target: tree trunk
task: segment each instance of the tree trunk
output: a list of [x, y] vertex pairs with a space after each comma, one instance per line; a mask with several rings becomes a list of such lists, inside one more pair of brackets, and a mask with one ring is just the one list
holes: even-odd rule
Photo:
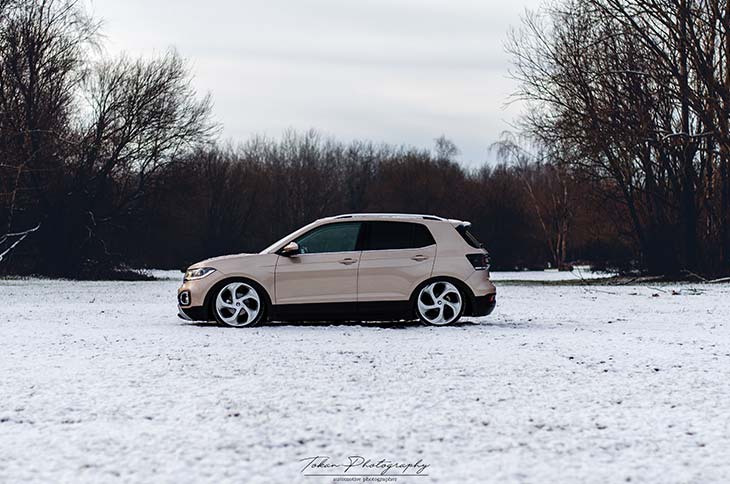
[[681, 175], [680, 214], [680, 225], [683, 236], [683, 264], [685, 268], [693, 271], [697, 269], [697, 215], [695, 195], [695, 172], [693, 162], [695, 151], [690, 135], [689, 88], [688, 78], [687, 39], [687, 25], [689, 13], [686, 0], [681, 0], [679, 8], [679, 55], [680, 59], [679, 72], [681, 115], [681, 129], [684, 134], [680, 154]]
[[[721, 135], [719, 163], [720, 167], [720, 247], [722, 272], [727, 273], [730, 269], [730, 229], [728, 225], [728, 218], [730, 214], [730, 182], [728, 170], [728, 163], [730, 163], [730, 135], [728, 123], [730, 116], [730, 102], [725, 101], [723, 108], [724, 115], [719, 116]], [[730, 1], [726, 1], [725, 8], [725, 50], [724, 83], [726, 92], [730, 94]]]

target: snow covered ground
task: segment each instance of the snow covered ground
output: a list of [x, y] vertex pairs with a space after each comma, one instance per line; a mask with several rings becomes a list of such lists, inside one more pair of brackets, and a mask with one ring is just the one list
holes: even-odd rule
[[543, 281], [545, 282], [590, 280], [604, 278], [608, 278], [616, 275], [615, 273], [598, 271], [594, 272], [587, 266], [575, 266], [573, 271], [559, 271], [556, 269], [550, 269], [542, 271], [507, 271], [491, 272], [491, 278], [495, 281]]
[[278, 324], [239, 330], [187, 323], [177, 319], [174, 293], [182, 274], [169, 273], [173, 279], [148, 282], [75, 282], [32, 279], [0, 281], [0, 482], [175, 482], [332, 483], [334, 478], [303, 476], [301, 459], [329, 455], [333, 464], [353, 456], [430, 464], [422, 477], [400, 477], [399, 483], [568, 482], [730, 482], [730, 285], [590, 286], [502, 283], [494, 315], [454, 327], [432, 328], [411, 324], [382, 325]]

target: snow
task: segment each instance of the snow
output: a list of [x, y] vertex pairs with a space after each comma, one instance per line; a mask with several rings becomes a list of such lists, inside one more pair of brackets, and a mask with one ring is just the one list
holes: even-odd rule
[[33, 279], [0, 281], [0, 482], [174, 482], [331, 483], [333, 478], [301, 476], [302, 459], [320, 455], [340, 462], [353, 455], [429, 464], [428, 477], [401, 478], [398, 482], [480, 483], [489, 482], [730, 482], [730, 285], [604, 286], [499, 284], [498, 307], [493, 315], [452, 327], [434, 328], [411, 324], [275, 324], [249, 329], [229, 329], [177, 320], [174, 294], [182, 275], [170, 273], [170, 279], [145, 282], [80, 282]]
[[611, 272], [595, 271], [591, 271], [589, 266], [575, 266], [573, 271], [559, 271], [556, 269], [550, 269], [542, 271], [495, 271], [491, 272], [491, 279], [495, 281], [527, 281], [542, 282], [565, 281], [573, 281], [595, 279], [614, 277], [616, 274]]

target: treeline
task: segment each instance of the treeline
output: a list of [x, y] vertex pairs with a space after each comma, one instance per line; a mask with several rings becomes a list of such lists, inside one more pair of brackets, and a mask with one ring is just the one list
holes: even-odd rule
[[[295, 229], [319, 217], [352, 212], [401, 212], [435, 214], [473, 221], [475, 232], [489, 248], [497, 268], [543, 268], [577, 258], [620, 264], [629, 262], [632, 255], [629, 247], [618, 241], [610, 227], [593, 224], [592, 209], [601, 210], [589, 200], [572, 215], [570, 250], [557, 262], [551, 249], [556, 218], [549, 186], [552, 169], [538, 164], [520, 167], [503, 164], [468, 171], [454, 161], [456, 148], [442, 137], [432, 151], [362, 142], [344, 144], [310, 132], [303, 134], [290, 133], [278, 140], [255, 138], [236, 148], [210, 148], [197, 151], [180, 160], [159, 179], [158, 188], [147, 200], [127, 238], [116, 239], [134, 252], [129, 257], [137, 266], [158, 267], [180, 267], [186, 263], [214, 255], [260, 250]], [[530, 197], [528, 187], [532, 188], [535, 198]]]
[[515, 63], [514, 73], [521, 85], [518, 96], [531, 104], [523, 121], [526, 132], [542, 154], [562, 170], [590, 180], [607, 202], [615, 207], [636, 247], [643, 268], [653, 273], [681, 273], [727, 274], [730, 270], [730, 3], [726, 0], [562, 0], [526, 17], [522, 28], [514, 33], [510, 47]]

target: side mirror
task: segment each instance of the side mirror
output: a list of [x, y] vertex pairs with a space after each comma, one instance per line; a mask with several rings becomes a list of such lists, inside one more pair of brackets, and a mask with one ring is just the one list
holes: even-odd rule
[[296, 256], [300, 253], [300, 249], [297, 243], [292, 241], [285, 245], [280, 251], [281, 256], [290, 257]]

